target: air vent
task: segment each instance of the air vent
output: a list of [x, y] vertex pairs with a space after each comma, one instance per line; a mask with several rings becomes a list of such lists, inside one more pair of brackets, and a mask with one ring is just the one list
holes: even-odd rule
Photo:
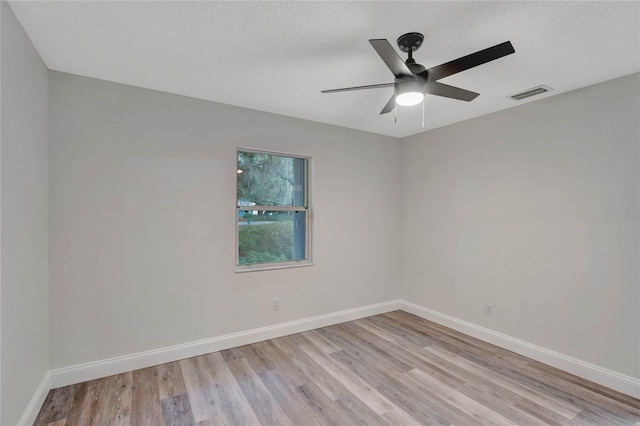
[[523, 92], [515, 94], [510, 96], [511, 99], [516, 100], [520, 100], [537, 95], [548, 92], [554, 90], [548, 86], [542, 85], [527, 90]]

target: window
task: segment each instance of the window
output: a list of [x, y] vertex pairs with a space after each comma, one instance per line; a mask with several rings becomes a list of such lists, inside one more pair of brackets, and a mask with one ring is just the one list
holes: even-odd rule
[[310, 231], [308, 158], [249, 150], [237, 150], [237, 200], [236, 207], [237, 239], [236, 262], [237, 270], [263, 269], [277, 267], [297, 266], [310, 263]]

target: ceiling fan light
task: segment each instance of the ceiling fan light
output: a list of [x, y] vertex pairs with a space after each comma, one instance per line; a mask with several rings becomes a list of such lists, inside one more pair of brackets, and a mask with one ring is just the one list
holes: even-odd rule
[[416, 105], [422, 102], [424, 98], [424, 88], [422, 83], [414, 79], [408, 79], [410, 80], [398, 81], [396, 83], [396, 96], [395, 100], [397, 105], [404, 106], [411, 106]]
[[402, 106], [413, 106], [418, 104], [422, 102], [424, 98], [424, 94], [420, 92], [404, 92], [406, 93], [401, 93], [396, 96], [396, 104]]

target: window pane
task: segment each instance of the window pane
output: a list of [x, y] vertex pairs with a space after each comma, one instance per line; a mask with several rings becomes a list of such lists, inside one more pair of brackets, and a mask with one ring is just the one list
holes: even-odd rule
[[272, 211], [238, 210], [238, 265], [280, 262], [296, 260], [302, 260], [306, 258], [306, 211], [293, 212], [289, 211]]
[[306, 205], [305, 189], [306, 159], [268, 154], [238, 151], [237, 167], [238, 171], [237, 200], [238, 206], [251, 206], [255, 205], [270, 206], [297, 206], [302, 207]]

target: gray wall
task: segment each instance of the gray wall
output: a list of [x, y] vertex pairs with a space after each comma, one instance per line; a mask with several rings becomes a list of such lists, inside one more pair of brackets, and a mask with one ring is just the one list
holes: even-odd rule
[[1, 286], [1, 398], [2, 412], [0, 422], [3, 426], [16, 424], [49, 368], [49, 318], [47, 202], [48, 192], [48, 71], [5, 1], [0, 3], [1, 13], [1, 121], [0, 177], [2, 199], [0, 216]]
[[[51, 367], [59, 368], [362, 306], [396, 298], [399, 269], [399, 170], [400, 146], [397, 139], [51, 71], [50, 239], [51, 259]], [[314, 267], [235, 274], [235, 214], [236, 147], [252, 147], [311, 156], [313, 163]], [[280, 296], [282, 309], [274, 313], [271, 300]]]
[[[639, 130], [640, 76], [636, 74], [407, 138], [402, 142], [402, 210], [403, 278], [402, 297], [408, 301], [639, 379], [640, 373], [639, 216]], [[494, 317], [483, 316], [483, 302], [494, 303]], [[632, 209], [631, 215], [611, 218], [609, 210]]]
[[[384, 301], [398, 297], [397, 276], [402, 276], [401, 298], [633, 377], [639, 377], [638, 217], [608, 217], [607, 210], [638, 209], [638, 74], [404, 139], [399, 145], [395, 139], [55, 72], [51, 74], [51, 207], [50, 212], [52, 369], [68, 366]], [[235, 148], [239, 146], [269, 149], [314, 157], [315, 267], [234, 274]], [[483, 302], [494, 303], [495, 316], [487, 317], [482, 314]], [[282, 297], [283, 310], [271, 311], [271, 298]]]

